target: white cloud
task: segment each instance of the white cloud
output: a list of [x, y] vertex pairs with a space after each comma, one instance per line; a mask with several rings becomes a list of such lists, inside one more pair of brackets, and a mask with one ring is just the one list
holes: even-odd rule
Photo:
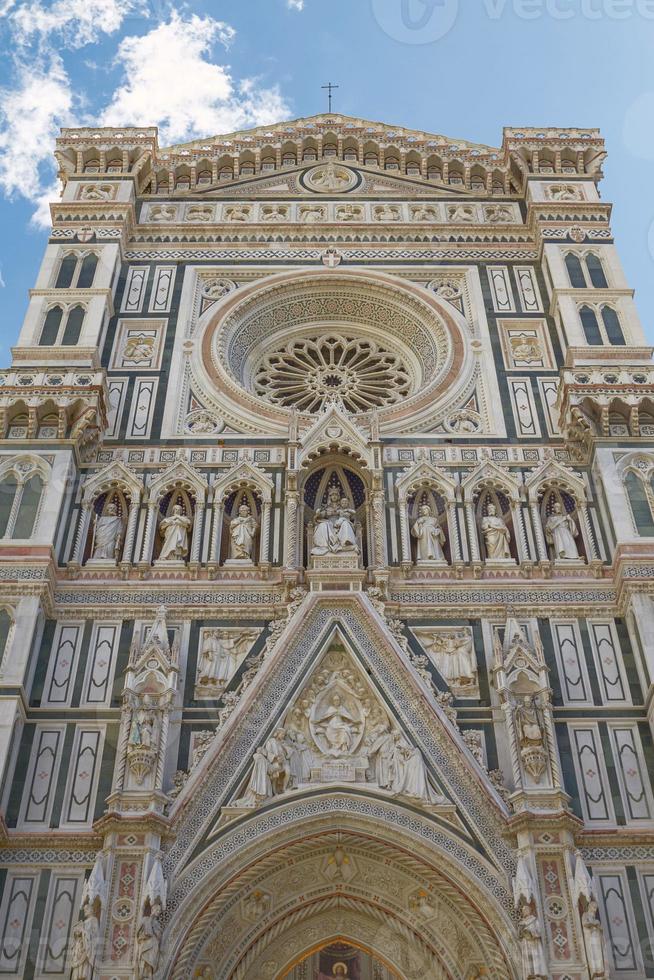
[[[0, 91], [0, 188], [8, 198], [18, 194], [38, 202], [43, 192], [44, 170], [49, 184], [52, 180], [54, 142], [60, 126], [73, 123], [73, 97], [68, 77], [60, 59], [54, 56], [47, 65], [32, 64], [19, 66], [17, 84], [11, 89]], [[44, 213], [40, 208], [38, 221], [43, 221]]]
[[227, 66], [210, 61], [212, 48], [217, 41], [227, 46], [236, 34], [230, 26], [209, 16], [193, 15], [185, 19], [174, 11], [168, 22], [162, 23], [145, 35], [124, 37], [118, 46], [117, 57], [125, 72], [125, 81], [115, 92], [101, 119], [101, 125], [159, 125], [161, 144], [179, 142], [196, 137], [230, 132], [247, 126], [264, 125], [289, 117], [289, 109], [277, 87], [263, 88], [253, 79], [235, 83]]
[[118, 30], [127, 16], [138, 14], [147, 16], [146, 0], [59, 0], [48, 3], [33, 0], [22, 4], [10, 14], [9, 19], [13, 35], [18, 44], [25, 45], [35, 40], [45, 40], [50, 34], [56, 34], [69, 48], [79, 48], [96, 41], [104, 34], [111, 34]]
[[304, 0], [287, 0], [287, 6], [291, 9], [297, 10], [298, 11], [302, 11], [304, 8]]

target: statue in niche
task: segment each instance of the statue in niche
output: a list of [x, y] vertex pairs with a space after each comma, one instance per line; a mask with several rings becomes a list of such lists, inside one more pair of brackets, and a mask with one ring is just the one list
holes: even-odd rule
[[94, 520], [92, 558], [97, 559], [118, 560], [123, 534], [123, 520], [114, 501], [110, 501], [106, 506], [103, 514], [99, 516], [95, 515]]
[[215, 694], [220, 693], [228, 683], [237, 668], [239, 659], [256, 638], [256, 631], [248, 630], [232, 634], [223, 630], [212, 629], [204, 632], [201, 647], [197, 683], [201, 687], [216, 689]]
[[163, 538], [163, 543], [159, 558], [163, 560], [183, 560], [187, 557], [189, 548], [189, 534], [192, 524], [192, 519], [184, 515], [181, 505], [175, 503], [170, 516], [161, 521], [160, 528], [160, 533]]
[[580, 533], [572, 516], [564, 511], [560, 501], [556, 501], [553, 505], [552, 511], [545, 525], [545, 535], [547, 542], [553, 549], [555, 560], [578, 560], [580, 556], [575, 540]]
[[439, 523], [438, 518], [433, 515], [430, 506], [426, 503], [419, 506], [419, 514], [410, 532], [417, 542], [417, 563], [438, 561], [442, 562], [446, 560], [443, 549], [446, 539], [444, 532]]
[[535, 699], [528, 695], [525, 695], [522, 701], [517, 704], [515, 708], [515, 717], [519, 740], [521, 745], [543, 745], [543, 733], [540, 720], [539, 711]]
[[509, 529], [501, 518], [497, 516], [497, 509], [495, 504], [491, 502], [487, 508], [487, 515], [482, 519], [481, 528], [484, 539], [487, 556], [489, 560], [505, 560], [511, 558], [509, 546], [511, 538]]
[[134, 746], [149, 751], [155, 749], [157, 723], [156, 712], [144, 706], [136, 710], [134, 716], [130, 736], [130, 746]]
[[521, 760], [528, 775], [538, 784], [541, 780], [547, 768], [547, 754], [545, 744], [544, 728], [536, 697], [527, 695], [514, 707], [514, 716]]
[[237, 516], [231, 520], [229, 529], [230, 535], [230, 560], [245, 561], [251, 562], [253, 553], [255, 537], [257, 531], [258, 523], [252, 513], [248, 504], [242, 503], [239, 507]]
[[324, 507], [316, 510], [316, 523], [314, 528], [311, 555], [322, 556], [332, 553], [350, 552], [355, 554], [359, 552], [354, 525], [355, 511], [350, 507], [348, 499], [341, 495], [338, 487], [331, 487], [327, 493]]
[[163, 926], [161, 921], [162, 907], [160, 900], [156, 898], [151, 907], [147, 902], [137, 930], [136, 938], [137, 962], [137, 974], [138, 980], [151, 980], [154, 976], [158, 967]]

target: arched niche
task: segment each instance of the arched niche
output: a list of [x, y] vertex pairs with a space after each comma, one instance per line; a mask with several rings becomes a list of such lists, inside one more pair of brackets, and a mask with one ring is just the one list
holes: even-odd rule
[[92, 503], [92, 519], [88, 528], [83, 557], [84, 564], [94, 560], [112, 561], [116, 563], [121, 560], [129, 511], [129, 498], [123, 487], [117, 486], [98, 495]]
[[266, 572], [270, 564], [270, 557], [269, 553], [273, 483], [264, 471], [247, 460], [236, 465], [213, 484], [213, 522], [210, 549], [210, 562], [222, 565], [232, 560], [230, 556], [232, 550], [230, 530], [231, 522], [238, 514], [239, 507], [246, 505], [257, 522], [257, 526], [251, 556], [253, 564], [257, 565]]
[[[309, 566], [314, 542], [318, 513], [331, 505], [329, 497], [333, 494], [333, 500], [336, 504], [336, 490], [339, 494], [339, 502], [344, 500], [343, 509], [354, 512], [353, 520], [348, 519], [353, 527], [359, 552], [359, 566], [368, 567], [371, 553], [369, 499], [366, 483], [360, 472], [342, 459], [324, 460], [323, 465], [316, 465], [306, 475], [302, 487], [303, 532], [302, 536], [303, 562], [305, 566]], [[336, 516], [333, 523], [336, 528], [338, 519]]]
[[199, 562], [203, 532], [207, 485], [195, 469], [185, 462], [178, 462], [155, 478], [149, 488], [147, 513], [141, 557], [141, 564], [151, 564], [153, 560], [164, 566], [170, 559], [161, 557], [162, 550], [165, 546], [161, 538], [162, 522], [174, 516], [174, 508], [181, 507], [181, 515], [193, 523], [186, 529], [187, 539], [187, 554], [177, 559], [194, 565]]
[[555, 561], [559, 560], [553, 549], [554, 544], [551, 523], [548, 531], [548, 524], [559, 507], [562, 516], [568, 515], [571, 519], [570, 529], [578, 554], [578, 560], [590, 563], [598, 557], [588, 512], [588, 506], [584, 481], [576, 474], [556, 461], [548, 461], [527, 480], [525, 486], [531, 517], [532, 528], [540, 561]]
[[414, 532], [415, 523], [419, 516], [421, 507], [429, 507], [431, 515], [436, 517], [446, 539], [442, 546], [446, 561], [450, 564], [461, 560], [461, 550], [459, 529], [456, 508], [456, 488], [454, 482], [446, 475], [437, 470], [431, 463], [423, 460], [415, 464], [398, 479], [396, 485], [402, 554], [401, 559], [403, 567], [407, 569], [419, 559], [418, 541]]
[[[98, 559], [104, 563], [130, 562], [132, 558], [142, 491], [142, 484], [136, 475], [121, 462], [114, 462], [89, 477], [84, 484], [75, 540], [70, 560], [72, 564], [93, 563], [98, 525], [102, 522], [101, 538], [105, 539], [107, 547], [99, 549], [108, 555], [114, 556]], [[116, 509], [116, 516], [120, 518], [119, 523], [104, 519], [111, 518], [112, 504]], [[111, 538], [120, 536], [120, 545], [117, 550], [111, 547]]]

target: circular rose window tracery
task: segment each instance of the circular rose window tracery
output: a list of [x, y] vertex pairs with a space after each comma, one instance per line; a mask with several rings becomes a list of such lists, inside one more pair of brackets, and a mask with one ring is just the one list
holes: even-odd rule
[[409, 394], [411, 389], [410, 374], [399, 355], [377, 344], [373, 340], [349, 337], [342, 334], [332, 334], [312, 339], [297, 339], [291, 341], [281, 349], [267, 353], [260, 363], [254, 375], [255, 392], [268, 401], [303, 412], [318, 412], [327, 401], [338, 402], [349, 412], [357, 413], [394, 404]]

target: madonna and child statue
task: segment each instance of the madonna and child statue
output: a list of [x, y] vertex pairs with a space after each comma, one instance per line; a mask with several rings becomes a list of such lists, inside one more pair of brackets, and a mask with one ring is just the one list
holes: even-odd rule
[[345, 560], [358, 557], [359, 549], [355, 527], [355, 512], [348, 499], [334, 486], [327, 491], [323, 506], [315, 511], [315, 521], [312, 540], [311, 555], [315, 558], [324, 558], [330, 556], [342, 556]]

